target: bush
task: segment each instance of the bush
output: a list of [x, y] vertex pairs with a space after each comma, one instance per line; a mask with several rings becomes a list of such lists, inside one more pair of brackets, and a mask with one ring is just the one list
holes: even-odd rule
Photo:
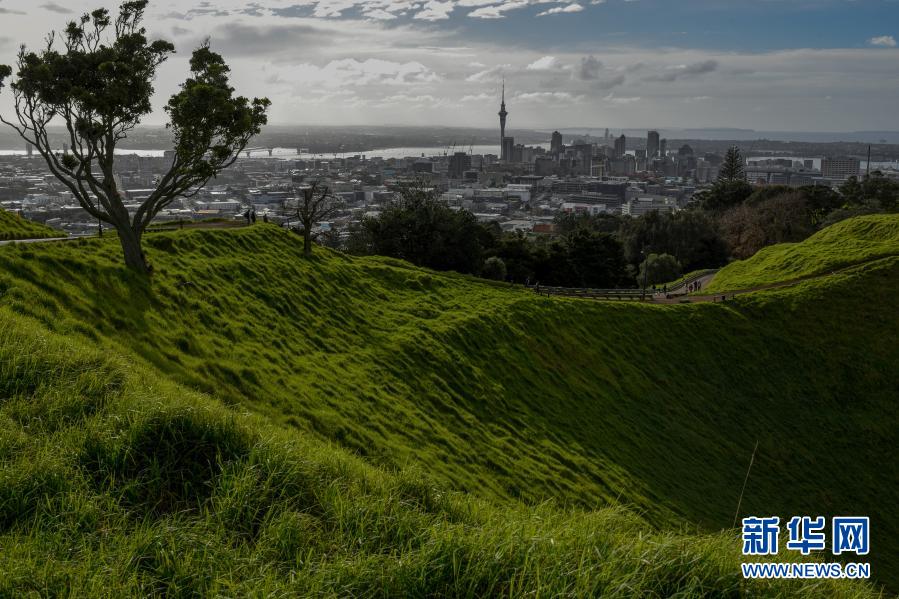
[[680, 264], [675, 257], [668, 254], [651, 254], [641, 263], [637, 281], [638, 286], [660, 284], [677, 279], [681, 274], [682, 270]]
[[481, 276], [484, 278], [502, 281], [506, 279], [507, 270], [504, 262], [500, 257], [493, 256], [486, 260], [482, 269]]

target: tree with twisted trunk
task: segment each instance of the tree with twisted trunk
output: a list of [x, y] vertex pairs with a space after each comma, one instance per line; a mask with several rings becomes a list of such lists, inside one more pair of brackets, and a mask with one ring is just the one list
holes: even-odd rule
[[[151, 271], [141, 246], [142, 235], [153, 218], [177, 198], [195, 195], [209, 180], [232, 164], [265, 123], [269, 99], [235, 96], [228, 80], [229, 66], [205, 43], [194, 51], [190, 60], [190, 75], [165, 106], [175, 146], [171, 164], [153, 191], [132, 214], [127, 210], [115, 179], [115, 149], [152, 109], [151, 100], [156, 70], [174, 51], [174, 45], [164, 40], [149, 41], [141, 24], [148, 0], [122, 2], [118, 15], [114, 20], [106, 9], [98, 9], [69, 23], [61, 36], [51, 32], [41, 52], [19, 49], [16, 78], [10, 86], [14, 94], [15, 118], [0, 120], [10, 126], [44, 158], [52, 174], [66, 186], [87, 213], [117, 230], [126, 266], [143, 274]], [[69, 150], [61, 152], [52, 148], [47, 127], [62, 122]], [[0, 91], [14, 70], [10, 66], [0, 65]]]

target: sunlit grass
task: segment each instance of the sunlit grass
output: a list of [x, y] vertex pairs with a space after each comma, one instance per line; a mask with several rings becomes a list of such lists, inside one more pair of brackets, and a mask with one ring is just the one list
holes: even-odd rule
[[28, 220], [16, 214], [0, 209], [0, 240], [36, 239], [40, 238], [65, 237], [65, 233], [39, 223]]
[[714, 292], [741, 290], [831, 272], [840, 268], [888, 256], [899, 256], [899, 214], [879, 214], [853, 218], [838, 223], [824, 229], [802, 242], [778, 244], [764, 248], [749, 259], [732, 263], [719, 271], [703, 291]]
[[146, 241], [155, 272], [149, 284], [122, 269], [115, 239], [0, 249], [0, 563], [5, 589], [47, 594], [74, 587], [96, 595], [152, 594], [512, 595], [696, 596], [701, 595], [867, 595], [869, 588], [853, 584], [744, 583], [739, 577], [739, 544], [730, 527], [753, 444], [761, 441], [741, 512], [768, 515], [859, 513], [872, 516], [875, 576], [895, 581], [889, 558], [897, 546], [896, 384], [898, 259], [886, 259], [830, 279], [727, 303], [677, 306], [620, 305], [540, 297], [523, 290], [413, 268], [397, 260], [345, 257], [322, 249], [305, 261], [297, 236], [263, 225], [243, 230], [152, 233]]

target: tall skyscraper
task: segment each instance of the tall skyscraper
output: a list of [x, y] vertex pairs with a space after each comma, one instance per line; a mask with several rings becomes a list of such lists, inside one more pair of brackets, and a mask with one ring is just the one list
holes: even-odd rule
[[505, 139], [506, 141], [505, 130], [506, 120], [508, 113], [506, 109], [504, 98], [504, 80], [502, 86], [501, 107], [498, 115], [500, 119], [500, 128], [501, 152], [500, 159], [505, 161], [511, 158], [511, 156], [506, 154], [506, 146]]
[[513, 162], [514, 158], [513, 154], [515, 145], [514, 141], [514, 137], [508, 136], [510, 137], [503, 137], [502, 148], [501, 160], [509, 162]]
[[614, 152], [615, 158], [620, 158], [626, 154], [626, 138], [623, 133], [620, 137], [616, 138], [614, 146]]
[[667, 139], [661, 139], [659, 149], [659, 153], [660, 157], [664, 158], [667, 154]]
[[646, 157], [650, 160], [658, 156], [660, 147], [660, 137], [658, 131], [649, 131], [647, 135], [647, 142]]
[[561, 152], [563, 145], [563, 138], [561, 133], [555, 130], [552, 134], [551, 138], [550, 153], [557, 153]]
[[33, 146], [30, 142], [26, 142], [26, 156], [30, 159], [33, 155]]
[[456, 152], [450, 159], [449, 163], [448, 174], [449, 177], [455, 179], [462, 179], [464, 172], [471, 169], [471, 156], [464, 152]]

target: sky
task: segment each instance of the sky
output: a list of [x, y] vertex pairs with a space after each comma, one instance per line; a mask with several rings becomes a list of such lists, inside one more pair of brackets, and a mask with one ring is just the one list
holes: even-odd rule
[[[501, 80], [505, 80], [508, 128], [711, 128], [728, 127], [772, 131], [850, 131], [899, 129], [899, 0], [337, 0], [179, 1], [151, 1], [145, 20], [149, 37], [171, 40], [179, 52], [161, 67], [156, 84], [155, 112], [144, 120], [148, 125], [166, 122], [161, 107], [187, 75], [189, 53], [206, 38], [232, 67], [232, 83], [239, 94], [271, 98], [270, 122], [280, 124], [497, 126]], [[102, 5], [114, 11], [118, 4], [101, 0], [0, 0], [0, 63], [12, 64], [20, 43], [36, 49], [51, 29], [62, 30], [68, 20]], [[0, 113], [10, 114], [9, 88], [0, 92]]]

